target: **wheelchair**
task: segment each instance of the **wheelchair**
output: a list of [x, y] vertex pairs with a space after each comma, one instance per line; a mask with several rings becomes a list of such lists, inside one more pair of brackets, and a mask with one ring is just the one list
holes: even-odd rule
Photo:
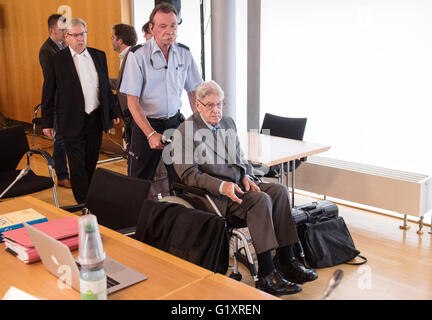
[[[229, 216], [226, 220], [227, 227], [231, 242], [233, 245], [233, 261], [232, 271], [229, 277], [238, 281], [241, 281], [242, 277], [241, 273], [239, 272], [238, 263], [243, 264], [249, 271], [254, 281], [256, 287], [259, 289], [258, 282], [258, 275], [254, 260], [254, 255], [250, 249], [251, 240], [250, 236], [242, 229], [247, 228], [246, 221], [234, 216]], [[223, 216], [209, 195], [205, 190], [199, 188], [188, 186], [179, 182], [173, 182], [172, 185], [174, 196], [166, 196], [159, 199], [159, 201], [171, 202], [183, 205], [186, 207], [198, 209], [214, 213], [222, 217]]]

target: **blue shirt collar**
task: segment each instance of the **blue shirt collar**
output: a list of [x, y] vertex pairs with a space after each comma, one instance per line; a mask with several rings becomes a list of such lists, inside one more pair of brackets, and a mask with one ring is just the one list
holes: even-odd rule
[[[163, 53], [162, 52], [162, 51], [155, 40], [155, 38], [153, 37], [148, 41], [150, 41], [151, 47], [151, 55], [153, 55], [157, 52]], [[171, 46], [170, 48], [170, 52], [177, 53], [177, 44], [175, 41]]]

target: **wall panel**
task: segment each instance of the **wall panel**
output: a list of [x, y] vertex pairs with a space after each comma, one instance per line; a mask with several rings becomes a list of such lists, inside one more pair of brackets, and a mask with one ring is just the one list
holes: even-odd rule
[[[48, 36], [47, 19], [49, 15], [58, 12], [58, 8], [63, 5], [68, 5], [72, 11], [72, 17], [80, 17], [88, 23], [88, 46], [103, 50], [107, 55], [110, 77], [116, 77], [119, 66], [118, 53], [113, 51], [110, 38], [112, 25], [122, 22], [122, 12], [130, 12], [129, 1], [119, 0], [0, 0], [0, 111], [5, 117], [20, 121], [31, 122], [34, 106], [40, 103], [43, 80], [42, 73], [38, 58], [39, 49]], [[123, 13], [123, 22], [129, 22], [131, 18]]]

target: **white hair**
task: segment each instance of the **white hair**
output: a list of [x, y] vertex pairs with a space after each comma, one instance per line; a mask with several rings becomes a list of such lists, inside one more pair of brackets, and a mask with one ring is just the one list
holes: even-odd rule
[[211, 95], [215, 95], [219, 96], [222, 100], [224, 97], [224, 92], [220, 86], [215, 82], [215, 81], [212, 80], [201, 83], [197, 88], [196, 91], [196, 98], [199, 100], [203, 100], [206, 96]]
[[84, 26], [85, 31], [87, 31], [87, 25], [85, 21], [80, 18], [73, 18], [67, 26], [67, 30], [68, 32], [71, 28], [80, 24], [83, 26]]

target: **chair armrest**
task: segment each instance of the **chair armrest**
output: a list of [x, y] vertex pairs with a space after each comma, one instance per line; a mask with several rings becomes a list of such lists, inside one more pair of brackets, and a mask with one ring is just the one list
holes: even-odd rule
[[64, 206], [59, 208], [72, 213], [74, 212], [83, 211], [81, 210], [85, 209], [85, 204], [83, 203], [80, 204], [67, 206]]
[[42, 156], [45, 160], [49, 166], [54, 167], [54, 161], [50, 154], [46, 151], [41, 149], [31, 149], [31, 150], [27, 152], [28, 158], [30, 158], [33, 154], [37, 154]]
[[127, 236], [131, 236], [135, 234], [136, 232], [136, 226], [134, 227], [130, 227], [117, 230], [114, 230], [122, 234]]
[[200, 196], [205, 196], [207, 193], [207, 191], [199, 188], [189, 186], [181, 183], [175, 182], [173, 184], [173, 189], [175, 189], [192, 193], [193, 194]]

